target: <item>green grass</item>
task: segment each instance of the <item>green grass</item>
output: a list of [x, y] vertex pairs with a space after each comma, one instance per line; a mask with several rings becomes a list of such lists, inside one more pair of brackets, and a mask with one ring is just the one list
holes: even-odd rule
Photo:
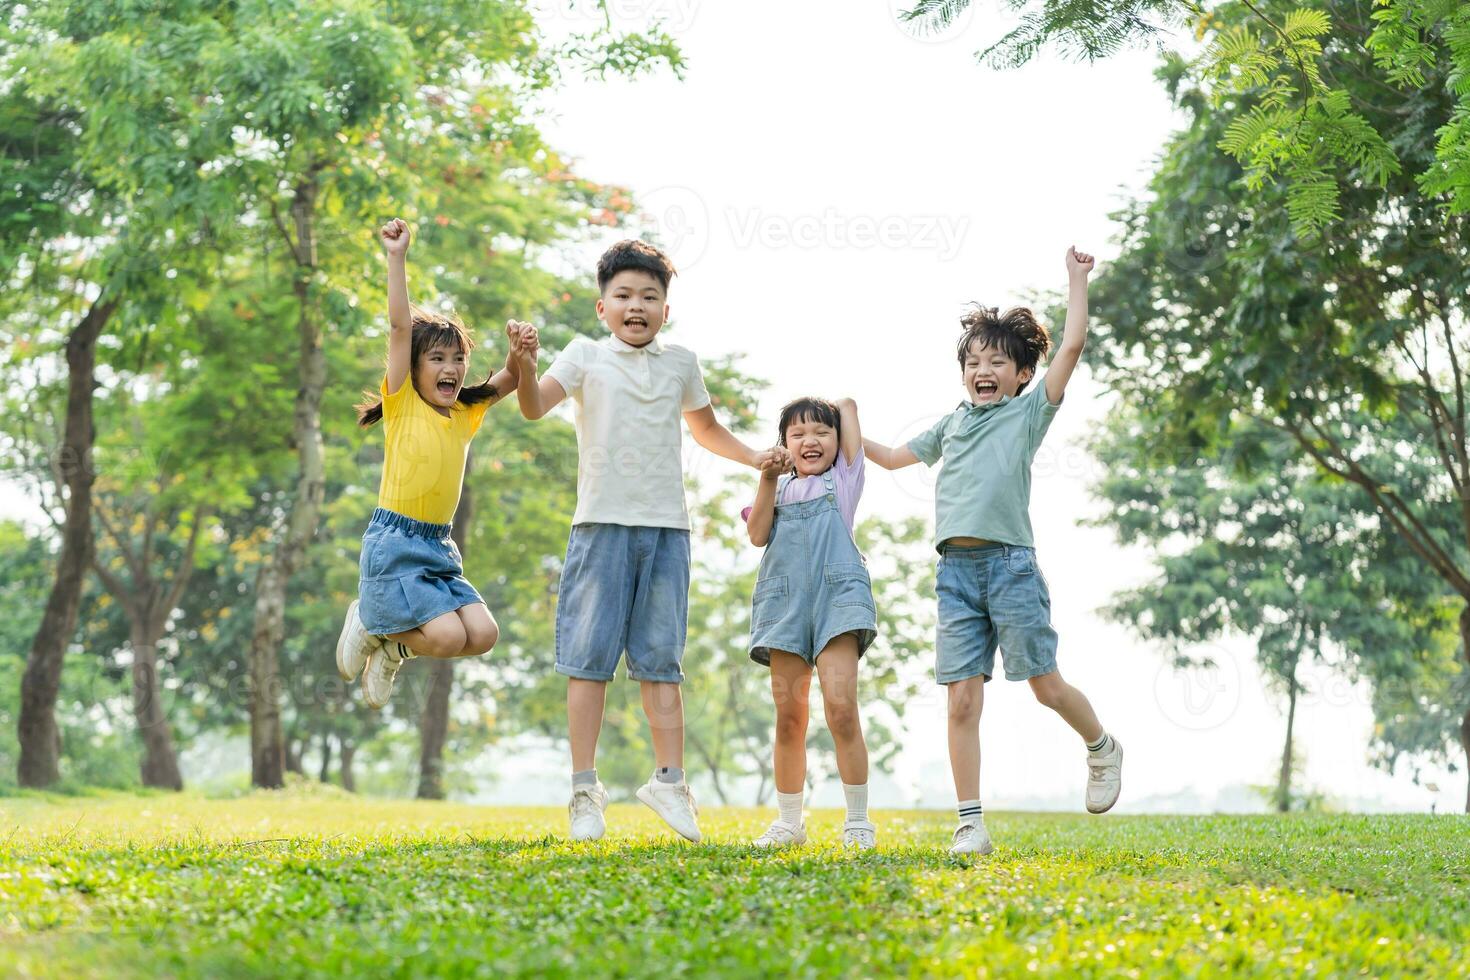
[[565, 810], [359, 800], [346, 796], [287, 793], [215, 801], [191, 796], [0, 799], [0, 975], [60, 977], [498, 975], [1011, 975], [1028, 972], [1090, 975], [1470, 974], [1470, 820], [1462, 817], [1352, 816], [1166, 818], [998, 813], [986, 817], [998, 847], [992, 857], [965, 863], [945, 855], [951, 818], [944, 813], [879, 812], [880, 850], [856, 857], [834, 848], [840, 814], [811, 814], [813, 846], [764, 856], [740, 844], [763, 828], [768, 812], [707, 808], [701, 818], [711, 844], [679, 844], [637, 805], [611, 808], [608, 839], [589, 846], [563, 842]]

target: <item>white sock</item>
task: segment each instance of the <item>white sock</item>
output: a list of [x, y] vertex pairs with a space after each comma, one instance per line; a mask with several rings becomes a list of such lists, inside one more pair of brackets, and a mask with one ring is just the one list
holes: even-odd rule
[[843, 782], [843, 789], [846, 799], [847, 814], [846, 818], [848, 822], [866, 822], [868, 818], [868, 784], [849, 785]]
[[795, 793], [782, 793], [778, 791], [776, 796], [780, 820], [792, 826], [801, 826], [803, 822], [802, 816], [804, 796], [804, 791], [799, 791]]

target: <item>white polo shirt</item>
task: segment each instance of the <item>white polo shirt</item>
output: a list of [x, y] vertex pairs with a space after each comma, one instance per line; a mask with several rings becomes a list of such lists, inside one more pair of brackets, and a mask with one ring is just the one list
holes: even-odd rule
[[578, 495], [573, 524], [600, 523], [649, 527], [690, 528], [684, 493], [682, 462], [682, 414], [703, 408], [711, 402], [696, 355], [684, 347], [660, 344], [657, 337], [640, 349], [609, 335], [597, 341], [578, 336], [553, 362], [545, 376], [555, 379], [576, 403], [575, 424], [579, 450]]

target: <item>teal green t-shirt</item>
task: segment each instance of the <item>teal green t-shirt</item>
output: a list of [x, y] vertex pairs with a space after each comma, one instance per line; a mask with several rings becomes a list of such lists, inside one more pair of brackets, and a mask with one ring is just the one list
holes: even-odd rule
[[1059, 406], [1050, 404], [1040, 378], [1024, 393], [982, 406], [967, 402], [906, 445], [920, 461], [931, 466], [943, 459], [936, 487], [936, 548], [952, 537], [968, 537], [1027, 547], [1035, 547], [1029, 515], [1032, 460]]

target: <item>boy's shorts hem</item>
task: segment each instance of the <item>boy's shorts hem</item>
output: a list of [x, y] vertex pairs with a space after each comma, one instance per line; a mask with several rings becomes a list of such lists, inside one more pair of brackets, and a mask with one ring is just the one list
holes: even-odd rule
[[1005, 672], [1005, 680], [1016, 682], [1027, 681], [1036, 677], [1056, 672], [1058, 668], [1054, 657], [1049, 665], [1042, 664], [1016, 671], [1007, 668]]
[[956, 683], [979, 676], [988, 682], [992, 679], [992, 675], [982, 670], [976, 670], [969, 672], [962, 672], [952, 675], [936, 676], [936, 683], [946, 686], [950, 684]]
[[594, 671], [570, 666], [560, 663], [555, 663], [555, 671], [571, 678], [602, 682], [611, 682], [614, 678], [615, 674]]

